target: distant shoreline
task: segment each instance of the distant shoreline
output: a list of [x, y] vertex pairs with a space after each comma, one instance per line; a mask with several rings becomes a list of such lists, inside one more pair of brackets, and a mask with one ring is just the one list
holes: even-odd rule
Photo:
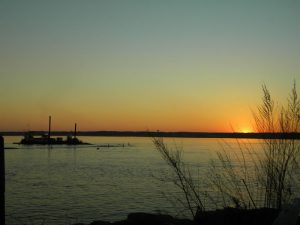
[[[250, 133], [230, 132], [232, 133], [226, 132], [165, 132], [143, 131], [78, 131], [76, 136], [97, 136], [128, 137], [162, 137], [185, 138], [233, 138], [256, 139], [295, 139], [300, 140], [300, 133]], [[22, 136], [28, 132], [8, 131], [0, 132], [0, 136]], [[53, 136], [62, 136], [73, 135], [73, 131], [52, 131], [51, 134]], [[32, 135], [40, 136], [39, 135], [47, 133], [46, 131], [31, 131]]]

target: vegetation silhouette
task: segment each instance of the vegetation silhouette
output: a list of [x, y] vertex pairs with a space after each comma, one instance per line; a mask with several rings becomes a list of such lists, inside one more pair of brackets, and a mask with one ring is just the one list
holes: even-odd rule
[[[193, 218], [200, 224], [272, 224], [284, 205], [291, 204], [297, 189], [297, 179], [299, 179], [299, 163], [300, 143], [295, 138], [291, 138], [290, 134], [298, 135], [300, 127], [300, 101], [297, 94], [296, 87], [295, 81], [293, 87], [285, 105], [280, 105], [275, 103], [266, 85], [262, 86], [263, 95], [261, 104], [252, 112], [257, 132], [264, 134], [272, 134], [267, 137], [262, 139], [260, 143], [260, 151], [249, 142], [243, 142], [237, 139], [238, 151], [225, 142], [222, 146], [221, 151], [217, 152], [217, 160], [212, 160], [209, 168], [207, 172], [208, 178], [195, 178], [191, 172], [192, 168], [185, 163], [182, 158], [182, 149], [168, 147], [164, 142], [162, 137], [157, 137], [153, 138], [153, 142], [156, 148], [173, 172], [172, 182], [180, 189], [184, 197], [184, 201], [178, 201], [182, 206], [189, 211]], [[215, 206], [216, 211], [205, 211], [204, 202]], [[203, 182], [200, 188], [195, 184]], [[207, 192], [208, 188], [212, 192]], [[206, 179], [208, 182], [204, 183]]]

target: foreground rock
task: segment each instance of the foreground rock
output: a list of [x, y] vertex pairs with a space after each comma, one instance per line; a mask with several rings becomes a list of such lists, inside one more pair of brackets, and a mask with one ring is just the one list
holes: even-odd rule
[[[187, 219], [178, 219], [168, 215], [157, 214], [143, 213], [133, 213], [129, 214], [126, 220], [119, 221], [115, 222], [98, 221], [94, 221], [88, 225], [199, 225], [195, 222]], [[78, 223], [76, 224], [73, 225], [85, 225], [87, 224]]]
[[226, 208], [225, 208], [221, 210], [210, 211], [206, 211], [197, 213], [195, 220], [201, 225], [273, 225], [274, 220], [276, 219], [280, 210], [267, 208], [251, 209]]
[[[73, 225], [274, 225], [274, 220], [278, 217], [279, 211], [275, 209], [264, 208], [256, 209], [248, 209], [250, 210], [231, 208], [226, 208], [221, 210], [199, 212], [195, 218], [195, 221], [187, 219], [178, 219], [173, 217], [169, 215], [156, 214], [144, 213], [133, 213], [129, 214], [126, 220], [119, 221], [115, 222], [100, 221], [95, 221], [89, 224], [78, 223]], [[299, 217], [295, 225], [300, 225]]]

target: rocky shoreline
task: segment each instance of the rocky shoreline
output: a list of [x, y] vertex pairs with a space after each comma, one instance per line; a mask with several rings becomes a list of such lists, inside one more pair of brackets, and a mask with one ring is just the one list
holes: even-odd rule
[[121, 221], [111, 222], [104, 221], [98, 220], [100, 221], [94, 221], [89, 224], [80, 223], [72, 224], [75, 225], [199, 225], [199, 224], [191, 220], [187, 219], [178, 219], [173, 217], [169, 215], [160, 214], [140, 213], [132, 213], [128, 214], [127, 219]]
[[[143, 212], [135, 213], [130, 213], [125, 220], [113, 222], [101, 221], [103, 220], [94, 221], [88, 224], [80, 223], [72, 224], [75, 225], [273, 225], [275, 221], [279, 214], [279, 210], [267, 208], [253, 209], [246, 209], [226, 208], [221, 210], [207, 211], [201, 212], [196, 215], [195, 220], [185, 219], [181, 219], [173, 217], [169, 215], [160, 214], [142, 213]], [[291, 224], [300, 225], [300, 221], [298, 217], [297, 222]]]

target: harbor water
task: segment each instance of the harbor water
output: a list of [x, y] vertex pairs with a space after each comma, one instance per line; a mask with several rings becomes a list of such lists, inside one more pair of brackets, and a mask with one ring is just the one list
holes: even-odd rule
[[[5, 147], [10, 148], [5, 150], [6, 176], [6, 225], [16, 225], [23, 224], [38, 225], [42, 224], [49, 225], [62, 225], [78, 223], [89, 223], [95, 220], [115, 221], [125, 219], [129, 212], [167, 213], [173, 215], [180, 215], [181, 209], [173, 204], [169, 196], [177, 196], [181, 194], [177, 187], [164, 179], [169, 173], [168, 166], [163, 160], [160, 154], [155, 148], [150, 138], [122, 137], [80, 137], [84, 142], [88, 142], [93, 145], [73, 146], [60, 145], [56, 146], [27, 146], [12, 144], [22, 137], [5, 137]], [[216, 152], [222, 149], [225, 141], [218, 139], [174, 138], [165, 140], [169, 147], [182, 149], [184, 162], [197, 167], [197, 176], [204, 180], [210, 160], [216, 158]], [[234, 139], [227, 139], [226, 142], [236, 149], [238, 145]], [[254, 145], [258, 144], [259, 140], [251, 140]], [[113, 147], [103, 147], [109, 145]]]

